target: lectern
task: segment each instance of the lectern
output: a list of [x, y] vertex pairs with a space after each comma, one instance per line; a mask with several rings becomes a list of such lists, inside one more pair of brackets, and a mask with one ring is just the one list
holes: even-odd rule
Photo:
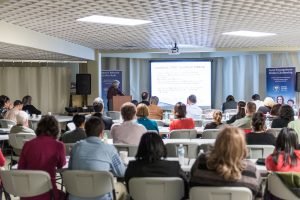
[[132, 96], [113, 96], [112, 102], [113, 106], [112, 111], [120, 111], [121, 109], [122, 104], [126, 103], [127, 102], [131, 102], [132, 100]]

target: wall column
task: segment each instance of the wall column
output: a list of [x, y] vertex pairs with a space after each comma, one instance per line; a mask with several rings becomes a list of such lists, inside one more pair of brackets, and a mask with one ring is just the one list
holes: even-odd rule
[[102, 70], [101, 63], [101, 53], [99, 53], [99, 50], [95, 50], [95, 60], [93, 61], [88, 61], [87, 64], [87, 73], [91, 74], [91, 95], [88, 95], [88, 105], [92, 105], [93, 100], [97, 97], [102, 97], [101, 90], [102, 89], [101, 82], [101, 68]]

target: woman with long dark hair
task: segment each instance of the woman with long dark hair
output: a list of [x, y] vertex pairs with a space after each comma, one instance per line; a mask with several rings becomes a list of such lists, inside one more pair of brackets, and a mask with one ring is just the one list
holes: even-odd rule
[[299, 143], [298, 142], [298, 136], [294, 129], [288, 128], [283, 128], [280, 132], [277, 138], [275, 149], [273, 154], [269, 155], [266, 160], [266, 168], [271, 171], [276, 171], [287, 172], [291, 171], [296, 172], [300, 172], [300, 150], [298, 150]]
[[195, 126], [194, 122], [192, 118], [186, 118], [186, 106], [184, 103], [180, 102], [179, 102], [175, 104], [174, 109], [174, 114], [176, 118], [170, 123], [169, 128], [170, 130], [183, 129], [194, 129], [195, 127]]
[[271, 132], [266, 131], [266, 123], [265, 125], [266, 120], [266, 116], [261, 112], [256, 112], [252, 117], [252, 132], [251, 132], [246, 135], [246, 140], [248, 145], [275, 145], [276, 138], [275, 137]]
[[274, 119], [273, 119], [272, 123], [271, 128], [280, 128], [287, 127], [288, 123], [294, 120], [294, 112], [293, 108], [292, 108], [288, 105], [283, 105], [279, 110], [279, 117]]
[[160, 136], [155, 132], [146, 132], [141, 138], [138, 148], [135, 161], [130, 161], [125, 174], [125, 179], [127, 187], [130, 179], [136, 177], [178, 177], [182, 178], [185, 184], [185, 188], [186, 196], [188, 193], [188, 184], [186, 176], [182, 170], [180, 166], [178, 161], [169, 161], [165, 160], [167, 153], [166, 148]]
[[237, 105], [237, 114], [233, 115], [230, 119], [225, 122], [228, 124], [230, 124], [234, 122], [238, 119], [240, 119], [244, 117], [245, 117], [246, 114], [245, 111], [246, 102], [242, 101], [239, 101]]

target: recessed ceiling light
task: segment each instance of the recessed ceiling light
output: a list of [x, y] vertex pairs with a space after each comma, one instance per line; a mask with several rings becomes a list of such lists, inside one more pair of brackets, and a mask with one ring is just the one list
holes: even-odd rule
[[85, 22], [97, 23], [108, 24], [121, 25], [125, 25], [132, 26], [144, 24], [151, 23], [152, 21], [143, 20], [133, 19], [125, 18], [111, 17], [105, 16], [93, 15], [91, 16], [86, 17], [82, 18], [76, 20], [78, 21]]
[[231, 32], [221, 33], [224, 35], [242, 36], [249, 37], [259, 37], [272, 36], [277, 34], [273, 33], [259, 32], [249, 31], [235, 31]]

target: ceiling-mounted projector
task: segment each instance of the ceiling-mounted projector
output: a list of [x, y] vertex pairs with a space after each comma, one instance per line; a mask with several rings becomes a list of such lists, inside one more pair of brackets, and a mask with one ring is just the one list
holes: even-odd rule
[[179, 55], [180, 53], [179, 49], [176, 42], [175, 42], [173, 47], [169, 50], [168, 54], [171, 55]]

